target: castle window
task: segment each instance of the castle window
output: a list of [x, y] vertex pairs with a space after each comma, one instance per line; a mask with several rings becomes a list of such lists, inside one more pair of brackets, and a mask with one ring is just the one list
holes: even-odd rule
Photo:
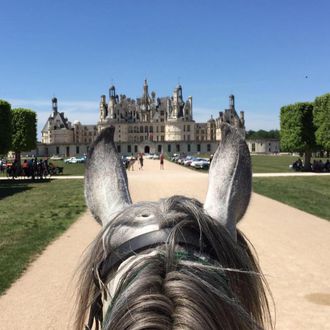
[[145, 126], [145, 133], [148, 133], [148, 126]]
[[209, 144], [207, 144], [207, 151], [210, 152], [211, 150], [211, 145]]
[[76, 154], [80, 154], [79, 153], [80, 149], [79, 151], [79, 146], [76, 146]]
[[162, 149], [162, 146], [160, 145], [158, 145], [158, 153], [161, 153]]
[[140, 126], [140, 133], [143, 133], [143, 126]]
[[56, 146], [56, 153], [58, 156], [59, 152], [59, 148], [60, 147]]
[[187, 146], [187, 151], [190, 152], [191, 152], [191, 145], [189, 143]]
[[165, 127], [163, 126], [161, 126], [161, 132], [164, 133], [165, 129]]
[[190, 132], [190, 125], [187, 125], [187, 131]]
[[117, 152], [120, 153], [121, 153], [121, 146], [119, 145], [117, 145]]
[[170, 154], [171, 151], [171, 146], [172, 145], [168, 144], [167, 149]]
[[201, 145], [199, 144], [197, 144], [197, 152], [200, 152], [201, 150]]
[[138, 146], [136, 144], [134, 147], [134, 151], [136, 154], [138, 150]]
[[151, 133], [153, 133], [153, 126], [150, 126], [149, 131]]
[[131, 153], [131, 145], [128, 145], [127, 148], [127, 152], [130, 153]]
[[179, 152], [180, 152], [180, 145], [178, 143], [176, 146], [176, 151]]

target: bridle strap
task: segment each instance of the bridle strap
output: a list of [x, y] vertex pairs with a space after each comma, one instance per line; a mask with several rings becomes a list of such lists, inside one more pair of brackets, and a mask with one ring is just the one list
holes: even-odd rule
[[[104, 282], [111, 271], [118, 268], [121, 263], [130, 257], [137, 254], [142, 251], [164, 244], [168, 243], [169, 237], [173, 230], [172, 228], [166, 228], [143, 234], [133, 238], [117, 247], [109, 256], [109, 257], [100, 264], [98, 268], [100, 279]], [[199, 252], [205, 251], [205, 246], [201, 246], [201, 235], [196, 231], [186, 229], [178, 230], [175, 236], [175, 243], [184, 246], [188, 246]]]
[[[203, 242], [201, 233], [191, 229], [183, 228], [174, 233], [172, 228], [165, 228], [162, 229], [146, 233], [133, 238], [122, 244], [113, 250], [107, 258], [93, 268], [95, 284], [99, 287], [98, 279], [105, 283], [109, 275], [112, 271], [117, 270], [120, 264], [132, 256], [137, 254], [142, 251], [164, 244], [168, 244], [170, 235], [175, 234], [175, 244], [192, 248], [196, 252], [201, 253], [203, 252], [212, 256], [213, 252], [212, 247]], [[102, 305], [101, 294], [100, 292], [96, 299], [91, 306], [87, 328], [91, 330], [95, 319], [97, 330], [102, 323]]]

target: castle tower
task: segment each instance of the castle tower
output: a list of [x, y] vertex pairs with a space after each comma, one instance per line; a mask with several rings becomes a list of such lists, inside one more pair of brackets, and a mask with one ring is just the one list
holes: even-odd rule
[[58, 98], [54, 97], [52, 99], [52, 107], [53, 117], [55, 117], [55, 115], [56, 115], [58, 111], [57, 99]]
[[229, 109], [231, 110], [235, 110], [235, 102], [234, 95], [230, 95], [229, 98]]
[[112, 85], [109, 90], [109, 101], [107, 114], [110, 119], [114, 119], [114, 112], [115, 106], [117, 102], [116, 101], [117, 99], [116, 94], [115, 87], [116, 86]]
[[106, 97], [107, 96], [103, 95], [102, 94], [99, 107], [100, 117], [100, 121], [105, 120], [106, 116], [107, 116], [107, 112]]
[[116, 96], [115, 87], [113, 84], [109, 89], [109, 99], [113, 98], [111, 97], [115, 98]]
[[172, 113], [172, 117], [173, 119], [177, 119], [179, 115], [179, 112], [181, 108], [181, 105], [183, 105], [182, 94], [182, 89], [181, 85], [179, 85], [174, 89], [173, 96], [173, 105], [172, 103], [173, 108]]
[[148, 86], [147, 79], [144, 80], [143, 92], [142, 101], [142, 105], [144, 105], [146, 110], [148, 109], [148, 106], [150, 102], [149, 101], [150, 96], [149, 98]]

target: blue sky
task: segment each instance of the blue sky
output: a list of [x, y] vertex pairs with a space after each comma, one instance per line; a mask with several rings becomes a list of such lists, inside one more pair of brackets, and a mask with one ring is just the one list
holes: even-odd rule
[[169, 96], [179, 81], [182, 85], [184, 98], [193, 95], [194, 117], [195, 121], [203, 121], [227, 107], [229, 94], [234, 94], [236, 99], [236, 109], [245, 111], [247, 129], [268, 129], [279, 128], [279, 109], [283, 105], [299, 101], [312, 101], [316, 96], [330, 92], [330, 22], [329, 18], [330, 4], [328, 0], [311, 1], [307, 0], [176, 0], [102, 1], [50, 0], [10, 1], [0, 0], [1, 18], [0, 41], [0, 98], [9, 101], [13, 107], [31, 108], [37, 112], [39, 133], [51, 111], [51, 97], [57, 96], [60, 110], [65, 112], [70, 121], [78, 119], [85, 124], [95, 124], [98, 119], [98, 105], [101, 94], [108, 94], [109, 85], [114, 84], [118, 93], [134, 98], [141, 95], [144, 78], [148, 79], [150, 91], [154, 90], [158, 96]]

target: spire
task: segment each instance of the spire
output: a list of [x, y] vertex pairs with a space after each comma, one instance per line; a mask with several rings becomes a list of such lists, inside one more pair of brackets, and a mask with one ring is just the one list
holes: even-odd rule
[[149, 95], [148, 94], [148, 86], [147, 79], [144, 80], [144, 85], [143, 89], [144, 89], [143, 97], [146, 101]]

